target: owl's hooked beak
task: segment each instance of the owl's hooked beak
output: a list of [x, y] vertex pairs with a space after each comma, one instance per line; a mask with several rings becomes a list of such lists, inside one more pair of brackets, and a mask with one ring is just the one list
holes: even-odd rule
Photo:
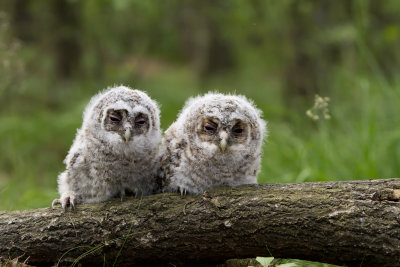
[[131, 136], [131, 132], [132, 126], [129, 122], [125, 122], [123, 126], [124, 126], [125, 130], [124, 137], [126, 142], [129, 142], [129, 140]]
[[219, 136], [221, 139], [220, 143], [220, 147], [223, 153], [226, 149], [227, 145], [228, 133], [224, 130], [220, 132]]

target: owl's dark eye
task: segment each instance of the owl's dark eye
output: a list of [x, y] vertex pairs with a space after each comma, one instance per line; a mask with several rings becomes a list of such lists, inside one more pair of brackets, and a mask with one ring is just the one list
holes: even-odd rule
[[146, 122], [146, 119], [140, 116], [139, 116], [135, 118], [135, 124], [137, 127], [141, 127], [146, 124], [147, 120]]
[[232, 128], [232, 132], [234, 136], [240, 136], [242, 135], [244, 130], [243, 129], [241, 126], [237, 125]]
[[217, 130], [217, 124], [211, 122], [207, 122], [204, 126], [204, 131], [210, 134], [212, 134], [216, 132]]
[[116, 123], [116, 124], [120, 122], [122, 120], [122, 116], [120, 114], [113, 112], [115, 113], [111, 113], [109, 116], [109, 120], [110, 119], [112, 123]]

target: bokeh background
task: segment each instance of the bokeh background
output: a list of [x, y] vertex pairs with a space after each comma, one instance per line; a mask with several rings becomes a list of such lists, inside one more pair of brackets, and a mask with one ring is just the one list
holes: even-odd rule
[[[56, 177], [64, 168], [62, 162], [82, 121], [82, 111], [92, 95], [109, 86], [122, 84], [146, 91], [161, 104], [163, 130], [171, 123], [188, 97], [214, 90], [244, 94], [255, 101], [269, 123], [270, 135], [265, 145], [260, 182], [296, 182], [399, 177], [400, 170], [400, 1], [396, 0], [247, 0], [185, 0], [150, 1], [136, 0], [59, 0], [55, 1], [13, 0], [0, 3], [0, 210], [26, 209], [49, 206], [53, 198], [57, 197]], [[314, 105], [316, 94], [330, 99], [322, 108]]]

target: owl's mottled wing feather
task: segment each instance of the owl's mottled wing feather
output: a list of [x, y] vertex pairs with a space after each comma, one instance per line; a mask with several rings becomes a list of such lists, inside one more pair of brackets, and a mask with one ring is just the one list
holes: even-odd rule
[[157, 183], [160, 190], [158, 191], [163, 191], [170, 186], [171, 177], [174, 176], [182, 161], [183, 148], [186, 146], [186, 142], [183, 138], [179, 138], [177, 131], [176, 124], [172, 124], [166, 132], [163, 139], [162, 147], [160, 151], [160, 170], [159, 168]]

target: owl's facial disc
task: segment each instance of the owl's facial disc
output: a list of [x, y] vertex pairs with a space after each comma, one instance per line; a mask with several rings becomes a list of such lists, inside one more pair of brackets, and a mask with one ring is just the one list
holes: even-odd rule
[[105, 129], [109, 131], [117, 132], [125, 142], [129, 142], [133, 136], [142, 134], [146, 132], [149, 127], [148, 118], [146, 114], [139, 113], [131, 115], [132, 114], [128, 114], [127, 110], [117, 110], [111, 109], [107, 111], [107, 116], [105, 122]]
[[218, 121], [214, 119], [215, 120], [209, 119], [211, 120], [207, 120], [204, 122], [204, 126], [203, 128], [205, 133], [213, 137], [211, 138], [214, 139], [218, 136], [220, 140], [219, 141], [219, 147], [221, 148], [222, 152], [224, 152], [227, 146], [227, 144], [229, 136], [228, 132], [224, 129], [221, 129], [219, 132], [219, 123]]
[[217, 118], [208, 117], [203, 119], [199, 133], [201, 140], [214, 144], [219, 147], [221, 152], [225, 152], [229, 147], [234, 145], [244, 143], [246, 139], [247, 132], [247, 128], [246, 123], [241, 120], [234, 120], [225, 123], [221, 123]]

